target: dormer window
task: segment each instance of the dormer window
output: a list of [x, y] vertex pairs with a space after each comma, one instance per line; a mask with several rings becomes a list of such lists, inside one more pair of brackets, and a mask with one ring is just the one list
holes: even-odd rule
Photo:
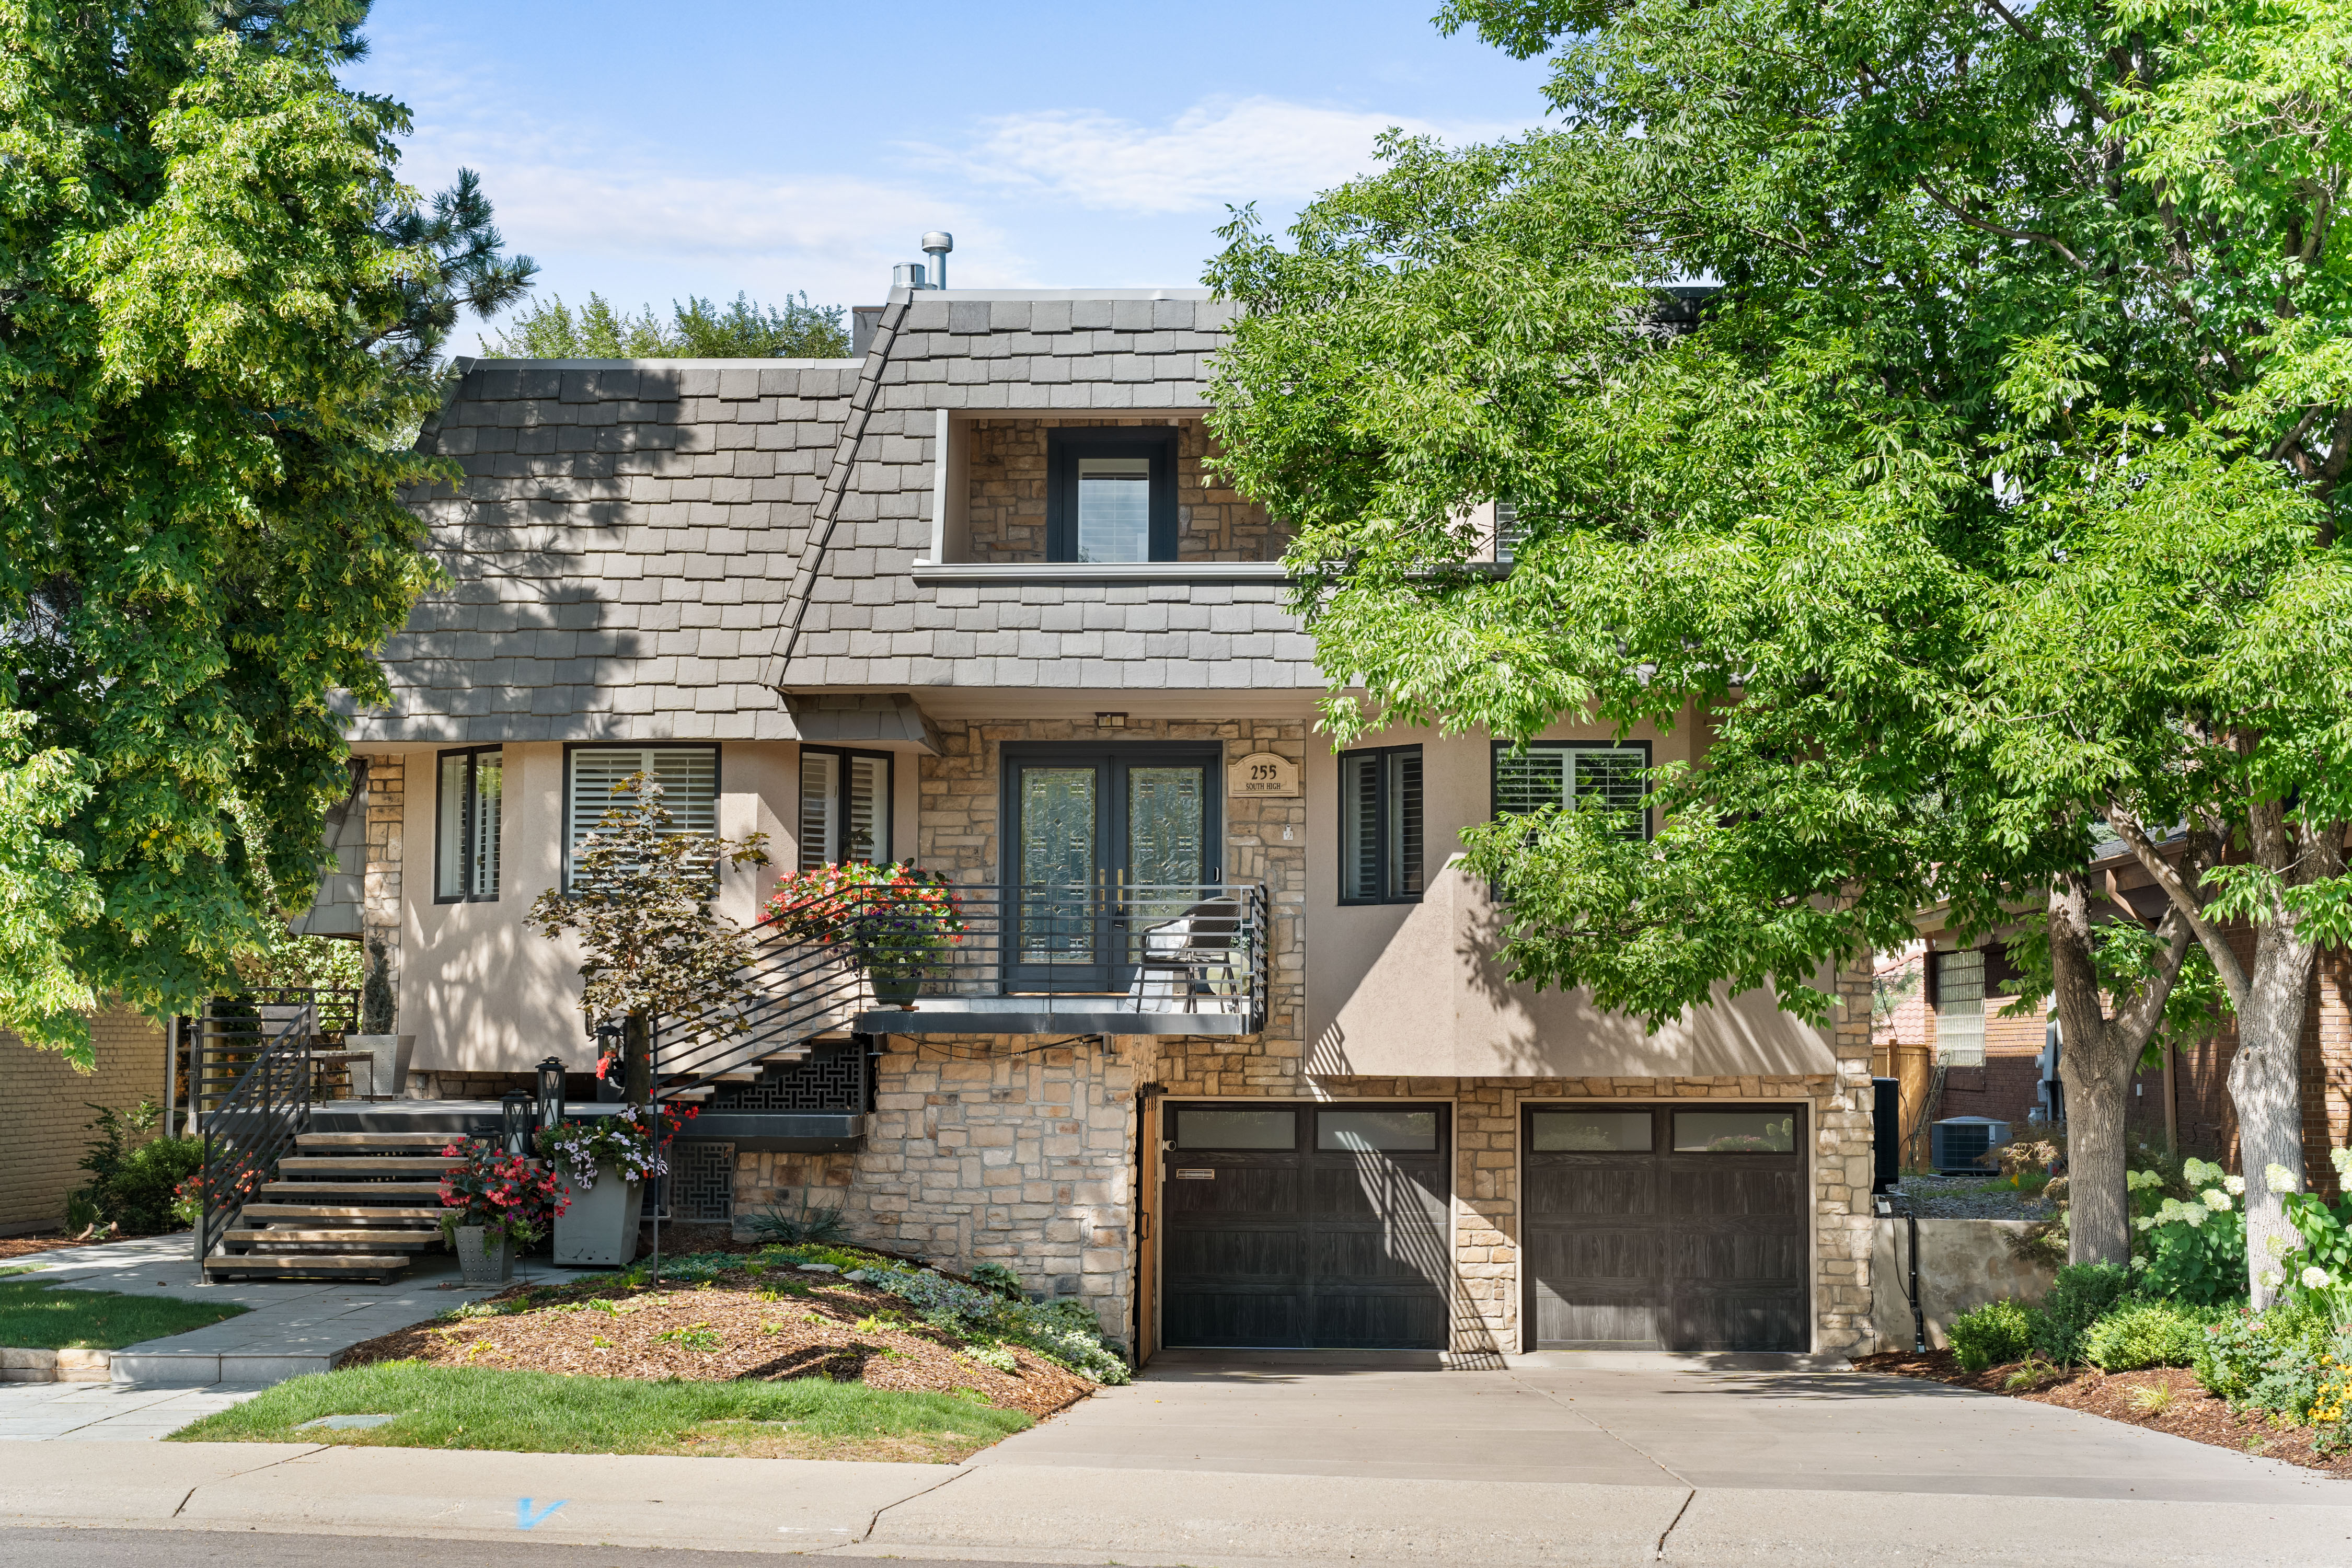
[[1051, 561], [1103, 564], [1169, 561], [1176, 558], [1175, 430], [1131, 426], [1055, 428], [1047, 431], [1047, 557]]

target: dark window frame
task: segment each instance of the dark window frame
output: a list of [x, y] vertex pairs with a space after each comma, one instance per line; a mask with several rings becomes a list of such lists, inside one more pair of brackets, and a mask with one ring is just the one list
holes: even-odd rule
[[[1339, 808], [1336, 817], [1340, 851], [1338, 903], [1344, 908], [1419, 903], [1427, 885], [1428, 831], [1427, 826], [1427, 763], [1422, 744], [1401, 745], [1357, 749], [1339, 753]], [[1423, 768], [1420, 888], [1409, 893], [1396, 891], [1396, 847], [1390, 841], [1391, 773], [1389, 758], [1410, 753], [1421, 761]], [[1376, 777], [1375, 830], [1378, 840], [1382, 889], [1379, 896], [1351, 896], [1348, 889], [1353, 846], [1349, 841], [1348, 805], [1351, 761], [1372, 758]]]
[[[839, 757], [845, 764], [852, 758], [880, 759], [884, 764], [882, 819], [890, 854], [887, 859], [874, 864], [888, 864], [901, 861], [896, 819], [896, 778], [895, 753], [880, 750], [812, 744], [803, 744], [800, 755], [820, 754]], [[796, 769], [793, 792], [795, 838], [795, 862], [800, 858], [802, 847], [797, 842], [800, 824], [801, 782]], [[846, 765], [836, 775], [836, 784], [846, 784]], [[831, 861], [825, 864], [838, 865], [845, 862]]]
[[[705, 751], [712, 755], [713, 832], [718, 832], [717, 809], [724, 790], [722, 746], [718, 742], [565, 742], [562, 758], [561, 887], [568, 893], [572, 888], [573, 870], [572, 855], [576, 835], [572, 832], [573, 784], [572, 758], [575, 752], [603, 751], [671, 752]], [[714, 857], [713, 876], [715, 883], [719, 869]]]
[[[1650, 741], [1602, 741], [1553, 740], [1527, 742], [1524, 752], [1632, 751], [1640, 752], [1644, 772], [1654, 765]], [[1499, 783], [1500, 763], [1505, 753], [1522, 750], [1507, 741], [1495, 741], [1490, 748], [1490, 819], [1498, 819], [1506, 815], [1501, 806]], [[1654, 837], [1654, 811], [1645, 806], [1641, 810], [1641, 840], [1646, 842]]]
[[1137, 426], [1048, 427], [1047, 431], [1046, 560], [1051, 563], [1077, 563], [1077, 459], [1083, 457], [1149, 458], [1147, 556], [1151, 563], [1177, 560], [1178, 518], [1176, 482], [1179, 431], [1173, 427]]
[[[457, 857], [461, 883], [471, 879], [465, 875], [473, 857], [475, 829], [478, 819], [478, 758], [488, 753], [501, 753], [501, 779], [503, 786], [503, 742], [438, 750], [435, 757], [435, 802], [433, 847], [436, 904], [448, 904], [500, 901], [499, 890], [484, 894], [447, 890], [442, 880], [443, 860], [441, 837], [443, 818], [441, 792], [444, 763], [452, 757], [464, 757], [467, 762], [459, 814], [459, 852]], [[501, 841], [503, 837], [503, 787], [501, 791]]]

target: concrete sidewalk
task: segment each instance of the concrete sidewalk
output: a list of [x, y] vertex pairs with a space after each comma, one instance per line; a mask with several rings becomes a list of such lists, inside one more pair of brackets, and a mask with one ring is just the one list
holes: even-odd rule
[[[249, 1311], [205, 1328], [117, 1350], [112, 1356], [113, 1380], [147, 1388], [266, 1384], [305, 1373], [329, 1370], [341, 1353], [356, 1344], [436, 1316], [458, 1302], [485, 1299], [506, 1288], [466, 1288], [454, 1256], [427, 1252], [418, 1256], [398, 1282], [381, 1286], [336, 1280], [205, 1283], [194, 1263], [190, 1235], [181, 1234], [53, 1251], [9, 1260], [10, 1268], [37, 1268], [42, 1285], [244, 1305]], [[522, 1259], [516, 1264], [515, 1281], [576, 1279], [578, 1270], [559, 1270], [541, 1259]]]
[[1156, 1362], [1151, 1373], [957, 1467], [235, 1445], [25, 1444], [0, 1472], [0, 1521], [683, 1547], [853, 1556], [1254, 1568], [1260, 1564], [1486, 1563], [1538, 1568], [1616, 1563], [1937, 1564], [2298, 1565], [2352, 1562], [2352, 1485], [2273, 1463], [2052, 1407], [1854, 1373], [1609, 1369], [1595, 1360], [1474, 1373], [1406, 1372], [1311, 1358]]

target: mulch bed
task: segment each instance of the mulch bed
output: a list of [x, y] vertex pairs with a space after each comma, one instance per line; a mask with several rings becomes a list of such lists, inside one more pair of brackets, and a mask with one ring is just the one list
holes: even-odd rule
[[[2232, 1412], [2226, 1402], [2206, 1391], [2187, 1368], [2157, 1368], [2109, 1374], [2087, 1367], [2073, 1369], [2034, 1390], [2004, 1386], [2021, 1363], [1994, 1367], [1975, 1374], [1961, 1368], [1950, 1350], [1937, 1350], [1927, 1353], [1890, 1352], [1854, 1360], [1856, 1370], [1916, 1377], [2068, 1408], [2213, 1446], [2273, 1458], [2352, 1480], [2352, 1454], [2317, 1455], [2309, 1428], [2274, 1428], [2267, 1416], [2254, 1412]], [[2141, 1406], [2136, 1390], [2168, 1389], [2171, 1398], [2162, 1410], [2151, 1411]]]
[[95, 1241], [85, 1241], [70, 1237], [61, 1232], [0, 1237], [0, 1261], [50, 1251], [95, 1245]]
[[[954, 1353], [964, 1341], [921, 1322], [905, 1301], [878, 1290], [780, 1265], [759, 1276], [730, 1269], [707, 1283], [624, 1288], [609, 1280], [553, 1288], [518, 1287], [491, 1299], [494, 1303], [533, 1301], [524, 1312], [415, 1325], [353, 1347], [338, 1364], [355, 1365], [399, 1359], [551, 1373], [653, 1380], [722, 1381], [823, 1376], [886, 1390], [943, 1394], [976, 1389], [992, 1404], [1045, 1419], [1093, 1393], [1093, 1382], [1015, 1346], [1016, 1373], [1001, 1372]], [[592, 1298], [611, 1301], [613, 1311], [585, 1306]]]

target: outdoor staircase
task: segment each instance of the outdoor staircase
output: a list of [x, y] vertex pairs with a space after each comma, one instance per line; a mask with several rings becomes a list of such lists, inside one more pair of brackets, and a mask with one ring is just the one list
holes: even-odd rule
[[221, 1248], [203, 1259], [207, 1278], [277, 1279], [341, 1278], [389, 1281], [404, 1270], [415, 1250], [441, 1243], [440, 1173], [463, 1163], [462, 1158], [442, 1155], [453, 1134], [428, 1132], [301, 1132], [293, 1139], [297, 1152], [278, 1160], [277, 1178], [262, 1184], [222, 1235]]

